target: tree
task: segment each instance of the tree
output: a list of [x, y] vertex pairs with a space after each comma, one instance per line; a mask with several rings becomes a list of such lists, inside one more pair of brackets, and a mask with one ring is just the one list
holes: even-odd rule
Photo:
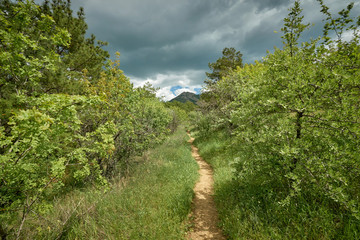
[[90, 183], [100, 186], [106, 183], [106, 177], [111, 178], [119, 165], [122, 170], [131, 159], [131, 155], [140, 154], [153, 144], [159, 143], [169, 131], [168, 127], [171, 121], [170, 112], [155, 95], [155, 89], [148, 85], [140, 89], [135, 89], [119, 67], [119, 59], [106, 61], [108, 53], [101, 49], [102, 42], [95, 43], [95, 37], [85, 38], [86, 26], [82, 9], [75, 18], [70, 8], [70, 1], [53, 0], [51, 6], [47, 0], [42, 7], [31, 1], [22, 1], [0, 1], [0, 163], [0, 238], [12, 235], [18, 239], [24, 238], [23, 230], [30, 215], [39, 215], [51, 207], [51, 200], [75, 187]]
[[[211, 112], [214, 114], [209, 114], [210, 118], [206, 118], [205, 122], [209, 121], [213, 123], [219, 123], [218, 119], [224, 119], [225, 114], [223, 107], [233, 100], [234, 100], [231, 91], [225, 91], [217, 86], [220, 82], [228, 76], [234, 71], [238, 68], [243, 68], [242, 55], [240, 51], [236, 51], [234, 47], [228, 48], [227, 47], [222, 50], [223, 56], [213, 63], [209, 63], [209, 67], [212, 71], [212, 73], [205, 73], [209, 79], [205, 80], [206, 85], [205, 90], [201, 95], [200, 100], [198, 104], [201, 105], [201, 111], [206, 114]], [[221, 127], [229, 127], [229, 122], [225, 121], [215, 125]], [[226, 116], [227, 119], [230, 116]]]
[[39, 8], [34, 4], [28, 1], [25, 3], [21, 1], [14, 3], [6, 1], [0, 3], [1, 14], [0, 15], [0, 66], [0, 115], [0, 126], [6, 124], [7, 120], [11, 115], [9, 109], [16, 107], [21, 108], [17, 98], [20, 95], [24, 95], [31, 96], [40, 94], [45, 91], [43, 82], [50, 82], [46, 80], [45, 72], [57, 72], [61, 63], [59, 56], [54, 50], [52, 46], [56, 46], [63, 48], [68, 46], [70, 39], [70, 34], [65, 30], [57, 27], [51, 16], [42, 14]]
[[294, 6], [291, 8], [287, 18], [284, 18], [284, 27], [280, 30], [282, 30], [284, 34], [282, 37], [284, 40], [284, 45], [290, 49], [290, 55], [293, 56], [297, 50], [298, 45], [298, 41], [303, 31], [307, 29], [310, 25], [311, 24], [303, 24], [302, 21], [304, 17], [304, 16], [301, 15], [302, 11], [299, 1], [295, 1]]
[[[262, 198], [272, 202], [277, 202], [279, 207], [289, 210], [291, 205], [303, 205], [311, 206], [315, 201], [321, 207], [330, 211], [343, 222], [340, 230], [336, 230], [336, 234], [354, 223], [359, 227], [360, 213], [359, 191], [360, 167], [359, 161], [360, 131], [359, 83], [360, 55], [359, 36], [360, 18], [352, 18], [350, 12], [354, 5], [350, 4], [335, 17], [329, 13], [328, 8], [319, 0], [326, 19], [323, 36], [300, 44], [301, 34], [310, 25], [303, 23], [299, 1], [296, 1], [288, 16], [284, 21], [283, 33], [284, 45], [283, 49], [276, 48], [274, 52], [267, 55], [262, 62], [238, 68], [207, 88], [214, 104], [211, 111], [205, 110], [207, 121], [200, 122], [197, 128], [203, 132], [219, 128], [220, 123], [219, 118], [236, 126], [232, 143], [236, 152], [235, 166], [239, 188], [252, 185], [259, 191], [264, 192]], [[341, 35], [346, 32], [353, 34], [351, 39], [344, 40]], [[328, 238], [342, 238], [336, 235]], [[329, 38], [334, 33], [335, 39]], [[210, 128], [208, 119], [212, 120]], [[231, 96], [227, 101], [225, 96]]]
[[92, 34], [88, 39], [85, 35], [87, 31], [88, 27], [85, 21], [85, 16], [84, 9], [80, 8], [75, 17], [71, 8], [71, 0], [52, 0], [51, 5], [49, 0], [46, 0], [41, 7], [41, 12], [52, 17], [57, 27], [65, 30], [70, 34], [71, 38], [67, 46], [55, 45], [47, 47], [54, 49], [61, 59], [60, 69], [55, 72], [44, 72], [47, 74], [43, 79], [42, 83], [46, 92], [51, 93], [56, 93], [83, 94], [82, 89], [81, 82], [77, 81], [82, 75], [82, 71], [86, 69], [88, 78], [95, 79], [99, 77], [104, 63], [109, 56], [108, 52], [101, 48], [107, 45], [107, 43], [96, 39], [96, 37]]
[[230, 71], [236, 69], [238, 66], [241, 67], [243, 66], [242, 59], [242, 54], [234, 48], [233, 47], [229, 48], [225, 47], [222, 52], [223, 56], [219, 58], [216, 62], [207, 64], [212, 71], [211, 73], [206, 72], [206, 74], [209, 79], [204, 82], [208, 84], [210, 85], [217, 82], [218, 81], [225, 76], [229, 74]]

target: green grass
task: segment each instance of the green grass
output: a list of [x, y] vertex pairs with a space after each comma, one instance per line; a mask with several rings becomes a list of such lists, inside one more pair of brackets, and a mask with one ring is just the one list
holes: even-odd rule
[[190, 146], [187, 142], [188, 137], [182, 127], [163, 144], [145, 154], [142, 158], [138, 158], [131, 168], [130, 178], [114, 181], [108, 193], [104, 194], [98, 191], [74, 192], [58, 200], [53, 211], [47, 216], [47, 220], [43, 219], [30, 219], [27, 225], [27, 234], [33, 239], [114, 239], [183, 239], [188, 226], [186, 222], [190, 211], [194, 185], [198, 176], [196, 163], [191, 156]]
[[262, 178], [248, 180], [244, 183], [240, 182], [234, 178], [234, 171], [231, 166], [231, 163], [238, 154], [236, 148], [230, 137], [220, 132], [216, 132], [211, 135], [197, 138], [195, 142], [199, 149], [201, 155], [205, 160], [211, 164], [214, 169], [214, 179], [215, 201], [219, 212], [220, 224], [228, 239], [360, 239], [360, 222], [343, 210], [339, 209], [336, 204], [323, 197], [313, 195], [304, 191], [300, 196], [293, 198], [290, 204], [286, 206], [279, 204], [279, 199], [276, 182], [262, 182]]

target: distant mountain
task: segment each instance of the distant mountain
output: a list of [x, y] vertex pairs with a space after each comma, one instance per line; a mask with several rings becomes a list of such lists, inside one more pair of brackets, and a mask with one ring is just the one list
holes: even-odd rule
[[182, 93], [169, 101], [170, 102], [176, 101], [180, 102], [185, 103], [188, 101], [192, 102], [192, 103], [196, 104], [199, 99], [200, 99], [200, 95], [195, 94], [190, 92], [184, 92]]

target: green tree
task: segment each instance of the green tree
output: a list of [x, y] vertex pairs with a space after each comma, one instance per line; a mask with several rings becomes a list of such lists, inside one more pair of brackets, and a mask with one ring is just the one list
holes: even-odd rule
[[[360, 140], [359, 101], [360, 97], [359, 86], [360, 80], [359, 76], [360, 60], [359, 31], [360, 23], [359, 18], [351, 18], [350, 12], [354, 5], [350, 4], [335, 17], [331, 14], [323, 3], [319, 1], [326, 19], [323, 36], [300, 44], [299, 40], [303, 32], [309, 25], [304, 23], [299, 2], [297, 0], [284, 20], [283, 37], [284, 47], [268, 54], [262, 62], [244, 66], [233, 71], [211, 86], [211, 93], [218, 109], [204, 110], [206, 121], [199, 121], [199, 129], [206, 133], [220, 126], [221, 122], [229, 122], [234, 125], [233, 138], [234, 151], [237, 151], [233, 165], [236, 170], [237, 183], [241, 189], [251, 185], [262, 194], [261, 198], [278, 203], [278, 207], [285, 210], [301, 203], [309, 206], [316, 203], [342, 220], [342, 224], [330, 238], [337, 238], [343, 230], [353, 225], [358, 230], [360, 216], [359, 187], [358, 181], [360, 177], [359, 152]], [[345, 31], [353, 34], [351, 40], [344, 40], [342, 36]], [[328, 38], [335, 32], [335, 39]], [[229, 97], [225, 100], [225, 91]]]
[[[209, 79], [205, 80], [206, 85], [202, 94], [201, 95], [200, 100], [198, 104], [201, 105], [201, 110], [204, 114], [211, 113], [206, 117], [201, 119], [204, 121], [209, 121], [212, 123], [209, 125], [216, 125], [219, 127], [228, 127], [230, 126], [228, 121], [221, 121], [227, 117], [223, 117], [225, 113], [223, 107], [228, 103], [233, 100], [231, 92], [226, 91], [222, 91], [222, 89], [217, 87], [217, 83], [220, 82], [238, 68], [243, 68], [242, 58], [242, 54], [234, 48], [223, 48], [223, 56], [213, 63], [209, 63], [209, 68], [213, 71], [210, 73], [205, 73]], [[207, 126], [209, 124], [204, 124]], [[217, 120], [222, 119], [219, 121]]]
[[284, 46], [288, 47], [290, 51], [290, 55], [293, 56], [296, 52], [298, 48], [298, 41], [303, 31], [307, 29], [310, 25], [311, 24], [303, 24], [303, 20], [304, 16], [301, 15], [302, 11], [301, 7], [300, 6], [300, 1], [295, 1], [294, 6], [291, 8], [287, 18], [284, 18], [284, 27], [281, 29], [284, 34], [282, 37], [284, 40]]
[[217, 61], [213, 63], [209, 63], [208, 65], [212, 72], [208, 73], [207, 71], [206, 75], [209, 79], [205, 81], [205, 83], [210, 84], [216, 83], [218, 81], [222, 78], [230, 73], [230, 71], [243, 66], [242, 59], [242, 54], [234, 48], [233, 47], [229, 48], [225, 47], [222, 52], [223, 56], [218, 59], [217, 60]]
[[[345, 170], [351, 165], [355, 170], [359, 167], [356, 159], [359, 153], [355, 146], [359, 146], [358, 135], [358, 111], [349, 106], [358, 106], [359, 91], [353, 91], [358, 87], [359, 76], [354, 69], [358, 69], [359, 55], [358, 32], [354, 30], [354, 36], [352, 40], [347, 42], [340, 40], [333, 44], [318, 44], [319, 40], [313, 40], [296, 49], [294, 44], [300, 35], [292, 36], [291, 32], [300, 33], [306, 25], [302, 25], [298, 2], [284, 21], [287, 26], [289, 18], [295, 19], [292, 23], [293, 28], [299, 29], [290, 31], [284, 27], [285, 46], [283, 50], [277, 49], [266, 57], [264, 63], [265, 71], [258, 71], [256, 79], [244, 70], [240, 70], [237, 76], [239, 87], [235, 87], [239, 93], [235, 111], [231, 114], [233, 122], [240, 126], [238, 140], [242, 143], [243, 153], [251, 162], [243, 162], [238, 165], [239, 176], [246, 177], [246, 172], [254, 174], [255, 179], [260, 175], [265, 176], [269, 173], [268, 177], [274, 180], [277, 175], [278, 185], [283, 185], [288, 194], [283, 203], [289, 203], [290, 199], [305, 192], [315, 198], [320, 194], [327, 199], [338, 203], [344, 210], [349, 212], [358, 218], [357, 211], [359, 206], [354, 197], [356, 183], [351, 181], [359, 177], [358, 172]], [[341, 16], [343, 22], [351, 23], [349, 15], [345, 14]], [[348, 25], [338, 26], [338, 31], [345, 29]], [[249, 79], [245, 82], [241, 81], [241, 78]]]
[[0, 1], [0, 30], [0, 143], [0, 237], [13, 236], [18, 239], [23, 237], [22, 230], [30, 214], [40, 216], [51, 207], [51, 200], [63, 193], [69, 191], [75, 187], [83, 186], [89, 183], [99, 186], [106, 185], [106, 177], [112, 177], [118, 167], [125, 169], [128, 165], [132, 155], [139, 154], [152, 145], [160, 142], [169, 131], [171, 113], [155, 95], [151, 88], [134, 89], [130, 81], [119, 68], [119, 59], [104, 61], [108, 55], [101, 47], [101, 42], [95, 47], [94, 38], [85, 39], [86, 25], [82, 11], [74, 18], [68, 1], [54, 0], [51, 6], [47, 2], [41, 7], [30, 1]]
[[42, 83], [45, 76], [45, 72], [58, 72], [61, 61], [58, 54], [50, 46], [68, 47], [71, 35], [65, 30], [57, 27], [52, 17], [41, 13], [40, 9], [34, 4], [28, 1], [25, 3], [21, 1], [14, 3], [5, 1], [0, 3], [1, 14], [0, 15], [0, 66], [0, 106], [1, 120], [0, 125], [6, 124], [7, 120], [10, 116], [10, 109], [14, 107], [20, 108], [25, 107], [18, 105], [17, 96], [24, 94], [28, 96], [37, 95], [46, 91]]
[[73, 13], [70, 0], [52, 0], [51, 4], [48, 0], [45, 0], [41, 7], [41, 12], [52, 17], [57, 27], [65, 30], [71, 35], [71, 40], [67, 46], [56, 45], [47, 47], [54, 49], [61, 59], [61, 63], [58, 71], [47, 71], [42, 83], [46, 92], [51, 93], [55, 92], [57, 93], [64, 92], [72, 94], [83, 94], [81, 83], [77, 80], [81, 78], [82, 70], [86, 69], [88, 77], [95, 79], [99, 77], [102, 67], [109, 55], [107, 51], [101, 48], [107, 45], [107, 43], [96, 39], [96, 38], [92, 33], [89, 39], [85, 37], [88, 27], [85, 21], [85, 14], [83, 8], [80, 8], [75, 17]]

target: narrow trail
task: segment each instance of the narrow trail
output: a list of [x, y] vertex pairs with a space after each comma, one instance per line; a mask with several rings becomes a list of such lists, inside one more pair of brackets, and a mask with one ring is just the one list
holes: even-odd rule
[[194, 188], [195, 196], [193, 200], [192, 215], [194, 219], [193, 222], [194, 227], [187, 235], [187, 239], [192, 240], [212, 239], [217, 240], [226, 240], [221, 231], [217, 226], [218, 220], [218, 215], [213, 198], [213, 173], [212, 169], [209, 164], [204, 161], [201, 157], [198, 152], [198, 148], [193, 145], [194, 138], [191, 137], [189, 133], [188, 134], [190, 138], [189, 143], [191, 143], [192, 155], [197, 162], [200, 168], [199, 171], [200, 177]]

